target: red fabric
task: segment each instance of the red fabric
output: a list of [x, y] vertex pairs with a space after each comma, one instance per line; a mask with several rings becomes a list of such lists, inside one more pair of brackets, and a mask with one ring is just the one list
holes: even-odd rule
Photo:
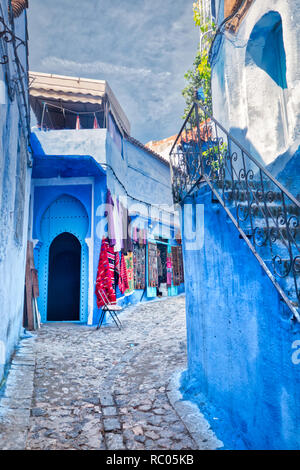
[[100, 290], [104, 291], [110, 303], [116, 303], [116, 296], [115, 292], [113, 288], [113, 280], [112, 273], [110, 269], [108, 256], [109, 248], [109, 243], [107, 239], [103, 238], [102, 243], [98, 266], [97, 276], [96, 283], [96, 287], [95, 291], [97, 299], [97, 304], [98, 308], [103, 307], [104, 303], [100, 296], [99, 291]]
[[124, 294], [127, 289], [129, 289], [129, 285], [128, 281], [126, 265], [124, 254], [122, 252], [121, 259], [120, 275], [119, 280], [119, 287], [122, 294]]
[[97, 120], [96, 116], [94, 117], [94, 121], [93, 128], [95, 129], [99, 129], [98, 121]]
[[119, 252], [115, 252], [115, 281], [116, 287], [119, 283], [120, 275], [120, 263]]
[[76, 122], [76, 130], [80, 130], [81, 128], [79, 115], [77, 115]]

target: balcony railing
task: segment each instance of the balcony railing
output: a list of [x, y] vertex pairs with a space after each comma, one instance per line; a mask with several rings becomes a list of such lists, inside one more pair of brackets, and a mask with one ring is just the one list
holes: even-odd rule
[[295, 318], [300, 322], [300, 315], [298, 309], [300, 302], [300, 202], [278, 181], [199, 103], [195, 102], [179, 133], [170, 153], [174, 202], [183, 203], [187, 196], [193, 193], [205, 184], [211, 189], [215, 201], [221, 204], [244, 240], [261, 265], [292, 312]]

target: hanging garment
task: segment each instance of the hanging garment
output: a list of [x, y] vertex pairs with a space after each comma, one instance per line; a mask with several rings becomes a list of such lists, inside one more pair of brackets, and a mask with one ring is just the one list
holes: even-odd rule
[[77, 115], [76, 122], [76, 130], [80, 130], [81, 128], [80, 120], [79, 115]]
[[127, 208], [122, 205], [124, 204], [120, 204], [120, 213], [121, 231], [122, 235], [121, 240], [121, 249], [122, 253], [126, 255], [128, 251], [127, 246], [128, 229], [127, 225], [128, 221], [128, 213]]
[[157, 247], [155, 243], [148, 243], [148, 286], [151, 287], [158, 287], [158, 274], [157, 255]]
[[127, 248], [128, 252], [133, 252], [133, 241], [131, 235], [131, 231], [132, 219], [130, 215], [129, 217], [129, 213], [127, 209]]
[[139, 239], [139, 245], [141, 246], [145, 245], [146, 236], [145, 235], [145, 229], [139, 229], [138, 235]]
[[122, 209], [121, 208], [117, 197], [113, 196], [112, 198], [114, 203], [113, 212], [113, 216], [115, 231], [115, 236], [116, 242], [114, 247], [116, 252], [120, 252], [122, 247], [121, 243], [122, 237], [122, 224], [121, 213]]
[[97, 299], [97, 304], [98, 308], [102, 307], [104, 304], [102, 299], [99, 293], [99, 290], [103, 290], [105, 293], [110, 303], [115, 304], [116, 302], [116, 296], [115, 291], [113, 287], [114, 283], [114, 277], [111, 272], [109, 261], [108, 254], [110, 248], [109, 244], [108, 239], [103, 238], [101, 248], [98, 266], [95, 292]]
[[115, 286], [118, 286], [119, 282], [120, 272], [120, 256], [119, 252], [115, 252], [115, 268], [114, 272]]
[[133, 243], [133, 250], [134, 282], [134, 288], [137, 289], [145, 289], [146, 286], [145, 281], [145, 277], [146, 255], [146, 251], [144, 246], [140, 247], [137, 243]]
[[167, 286], [170, 287], [172, 286], [172, 258], [171, 253], [168, 253], [167, 260]]
[[125, 291], [125, 295], [127, 295], [131, 294], [134, 290], [134, 278], [133, 259], [133, 253], [131, 252], [124, 256], [126, 265], [127, 277], [129, 288]]
[[98, 120], [97, 122], [96, 114], [94, 117], [93, 129], [99, 129]]
[[180, 260], [179, 255], [179, 251], [177, 246], [173, 246], [171, 247], [172, 253], [172, 258], [173, 278], [173, 285], [175, 286], [179, 286], [180, 284], [181, 275]]
[[110, 247], [116, 245], [115, 224], [114, 215], [114, 202], [109, 189], [107, 190], [106, 205], [106, 215], [108, 222], [108, 235]]
[[159, 250], [157, 250], [157, 256], [158, 272], [158, 277], [162, 277], [163, 273], [162, 263], [161, 259], [161, 255]]
[[114, 248], [110, 246], [108, 246], [107, 249], [107, 254], [110, 272], [111, 279], [112, 281], [112, 285], [114, 292], [116, 291], [115, 274], [115, 266], [116, 258]]
[[122, 245], [122, 251], [125, 255], [128, 253], [133, 251], [132, 240], [130, 232], [131, 225], [132, 221], [127, 208], [123, 206], [122, 209], [122, 232], [123, 236]]
[[184, 283], [184, 271], [183, 258], [182, 245], [178, 246], [179, 259], [180, 267], [180, 284]]
[[129, 287], [128, 281], [127, 274], [125, 259], [124, 255], [122, 252], [121, 259], [120, 273], [119, 284], [119, 288], [122, 294], [126, 293], [125, 292]]

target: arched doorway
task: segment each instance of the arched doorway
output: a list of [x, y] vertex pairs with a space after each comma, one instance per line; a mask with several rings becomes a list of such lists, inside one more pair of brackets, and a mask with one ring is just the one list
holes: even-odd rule
[[[79, 290], [80, 300], [80, 313], [76, 321], [74, 314], [72, 321], [86, 322], [88, 318], [88, 298], [89, 276], [89, 252], [86, 240], [89, 230], [89, 216], [84, 206], [79, 199], [64, 193], [52, 202], [44, 212], [40, 220], [39, 233], [39, 241], [35, 248], [35, 255], [37, 259], [37, 265], [39, 273], [40, 295], [38, 300], [38, 304], [41, 315], [42, 322], [53, 321], [48, 314], [48, 300], [52, 294], [47, 291], [51, 288], [51, 280], [49, 284], [50, 268], [50, 258], [52, 258], [52, 252], [55, 248], [55, 240], [61, 235], [66, 234], [75, 238], [77, 245], [80, 244], [81, 248], [80, 273], [80, 286]], [[68, 321], [64, 313], [63, 318], [60, 318], [61, 321]]]
[[48, 292], [47, 315], [47, 321], [79, 321], [80, 317], [80, 290], [81, 268], [81, 245], [78, 239], [70, 233], [62, 233], [54, 239], [50, 246], [49, 257]]

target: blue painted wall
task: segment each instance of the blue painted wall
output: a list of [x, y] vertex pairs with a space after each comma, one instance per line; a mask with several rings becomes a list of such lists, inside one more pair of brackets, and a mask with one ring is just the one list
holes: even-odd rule
[[[43, 287], [39, 303], [44, 322], [46, 317], [48, 258], [49, 247], [56, 233], [62, 230], [71, 231], [80, 241], [84, 250], [83, 266], [84, 276], [82, 283], [88, 283], [82, 298], [86, 299], [88, 294], [89, 312], [82, 310], [81, 319], [86, 321], [90, 312], [90, 323], [97, 324], [99, 312], [94, 291], [102, 239], [107, 233], [107, 222], [104, 215], [107, 187], [112, 194], [127, 199], [129, 208], [141, 214], [147, 227], [151, 221], [154, 228], [149, 236], [159, 235], [169, 239], [176, 245], [174, 225], [170, 231], [168, 224], [175, 224], [171, 215], [156, 223], [148, 218], [159, 216], [157, 211], [152, 213], [149, 207], [156, 204], [173, 214], [169, 165], [155, 157], [154, 155], [123, 138], [121, 149], [114, 141], [110, 133], [103, 129], [97, 130], [77, 130], [42, 131], [36, 130], [32, 133], [31, 141], [34, 152], [33, 183], [33, 197], [34, 201], [32, 238], [38, 242], [35, 251], [41, 282]], [[42, 218], [46, 210], [62, 196], [74, 197], [84, 208], [87, 215], [88, 227], [85, 235], [75, 233], [75, 228], [66, 223], [69, 214], [59, 214], [54, 227], [46, 234], [41, 234]], [[143, 291], [136, 291], [133, 295], [120, 298], [120, 305], [127, 305], [149, 300]], [[91, 178], [91, 184], [80, 184], [81, 178]], [[144, 202], [138, 203], [130, 198], [126, 193]], [[179, 291], [183, 291], [184, 287], [180, 286]], [[89, 246], [89, 250], [85, 247], [86, 242]], [[122, 297], [119, 292], [117, 297]]]
[[[3, 36], [1, 40], [1, 58], [5, 53], [8, 57], [8, 63], [0, 65], [0, 385], [5, 367], [9, 361], [19, 340], [23, 319], [24, 291], [28, 217], [29, 207], [31, 170], [29, 164], [31, 158], [28, 147], [28, 129], [26, 115], [30, 113], [26, 94], [24, 102], [20, 92], [21, 87], [15, 64], [15, 55], [12, 42], [6, 43]], [[14, 31], [17, 37], [24, 40], [24, 45], [18, 48], [18, 55], [24, 70], [22, 77], [24, 89], [28, 89], [26, 74], [28, 69], [27, 56], [27, 29], [26, 10], [14, 21]], [[7, 2], [2, 2], [4, 19], [5, 23], [9, 25]], [[17, 79], [18, 87], [14, 86]]]
[[[204, 226], [201, 218], [201, 224], [204, 231], [204, 243], [195, 250], [189, 249], [184, 242], [184, 257], [187, 316], [188, 370], [183, 374], [182, 387], [185, 398], [195, 401], [206, 415], [217, 434], [227, 448], [242, 449], [300, 449], [300, 365], [292, 362], [298, 358], [295, 341], [300, 340], [300, 325], [290, 321], [291, 313], [258, 263], [219, 204], [212, 204], [210, 191], [203, 189], [194, 202], [204, 204]], [[185, 205], [182, 215], [189, 210]]]

